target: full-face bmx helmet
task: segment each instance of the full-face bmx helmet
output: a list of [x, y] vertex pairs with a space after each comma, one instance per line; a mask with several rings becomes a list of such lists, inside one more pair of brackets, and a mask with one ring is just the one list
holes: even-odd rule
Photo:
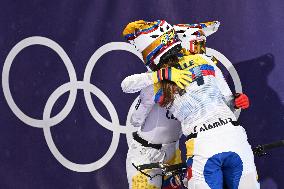
[[216, 32], [217, 31], [220, 24], [220, 22], [216, 21], [212, 21], [214, 22], [208, 22], [196, 24], [177, 24], [173, 26], [178, 36], [181, 41], [182, 47], [187, 51], [192, 54], [202, 54], [206, 52], [206, 37]]
[[149, 22], [142, 20], [129, 23], [125, 28], [123, 32], [123, 35], [128, 41], [131, 44], [135, 47], [137, 51], [141, 52], [143, 57], [145, 66], [152, 70], [157, 70], [161, 66], [160, 64], [161, 60], [166, 59], [170, 56], [178, 53], [181, 49], [181, 43], [173, 27], [168, 23], [164, 20], [160, 20]]

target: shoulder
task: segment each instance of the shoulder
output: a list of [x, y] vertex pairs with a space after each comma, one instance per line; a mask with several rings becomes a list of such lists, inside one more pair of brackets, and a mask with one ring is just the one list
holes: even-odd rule
[[140, 95], [141, 100], [145, 102], [146, 103], [152, 102], [153, 103], [161, 103], [163, 100], [163, 91], [160, 83], [156, 83], [156, 84], [149, 86], [141, 90]]
[[140, 98], [143, 104], [150, 104], [154, 103], [155, 95], [154, 89], [154, 85], [150, 85], [150, 86], [143, 88], [140, 92]]

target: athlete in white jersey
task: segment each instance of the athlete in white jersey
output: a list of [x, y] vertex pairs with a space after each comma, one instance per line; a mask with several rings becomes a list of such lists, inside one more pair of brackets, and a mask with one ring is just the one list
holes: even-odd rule
[[[167, 110], [158, 104], [162, 99], [160, 84], [158, 81], [149, 83], [134, 79], [136, 81], [130, 81], [125, 85], [122, 84], [122, 91], [130, 93], [136, 92], [142, 90], [140, 94], [140, 98], [131, 117], [131, 124], [139, 128], [137, 132], [133, 134], [133, 140], [128, 151], [127, 156], [126, 165], [129, 188], [135, 189], [150, 188], [165, 188], [163, 189], [180, 188], [171, 177], [162, 179], [161, 175], [151, 179], [141, 172], [137, 171], [136, 166], [149, 163], [162, 162], [170, 164], [181, 163], [181, 158], [178, 141], [181, 134], [181, 129], [180, 122]], [[144, 62], [149, 69], [156, 70], [159, 66], [160, 60], [168, 54], [172, 54], [178, 52], [177, 47], [180, 42], [177, 42], [171, 26], [161, 19], [161, 21], [151, 22], [137, 21], [128, 25], [124, 32], [124, 36], [144, 55]], [[186, 74], [190, 72], [176, 69], [171, 69], [171, 73], [167, 73], [164, 78], [173, 81], [183, 87], [180, 82], [188, 84], [185, 80], [191, 79]], [[161, 170], [151, 170], [146, 173], [151, 176], [161, 172]], [[153, 73], [159, 74], [159, 71], [144, 75], [146, 77], [152, 77]], [[141, 41], [146, 42], [150, 40], [149, 43], [141, 45]], [[152, 51], [157, 51], [157, 47], [159, 53], [152, 54]], [[132, 87], [138, 85], [138, 90]]]
[[[134, 133], [134, 139], [131, 144], [128, 152], [126, 161], [127, 167], [127, 174], [129, 183], [132, 188], [151, 188], [163, 188], [172, 188], [176, 185], [173, 183], [171, 187], [171, 178], [165, 179], [164, 182], [160, 176], [151, 179], [139, 172], [134, 166], [157, 162], [162, 162], [172, 164], [180, 163], [181, 161], [178, 141], [181, 134], [181, 126], [179, 121], [177, 121], [169, 111], [154, 103], [154, 99], [152, 95], [148, 95], [154, 93], [152, 85], [140, 91], [140, 104], [138, 105], [131, 118], [131, 122], [134, 126], [138, 126], [140, 127], [137, 133]], [[161, 173], [160, 170], [153, 170], [146, 173], [152, 176], [158, 173]], [[140, 119], [142, 114], [149, 114], [143, 123], [144, 118]]]
[[[254, 157], [250, 146], [247, 140], [247, 136], [245, 130], [236, 122], [236, 118], [234, 114], [228, 106], [224, 91], [229, 91], [221, 72], [216, 65], [204, 56], [207, 63], [193, 68], [193, 75], [196, 75], [195, 70], [200, 70], [202, 74], [192, 82], [190, 86], [186, 87], [186, 92], [182, 95], [176, 94], [174, 100], [170, 106], [170, 110], [177, 119], [181, 121], [183, 134], [189, 137], [186, 143], [187, 149], [187, 166], [192, 168], [188, 170], [188, 187], [194, 189], [221, 189], [225, 184], [227, 188], [234, 189], [259, 189], [259, 184], [257, 181], [257, 175], [254, 161]], [[202, 79], [202, 82], [197, 81]]]

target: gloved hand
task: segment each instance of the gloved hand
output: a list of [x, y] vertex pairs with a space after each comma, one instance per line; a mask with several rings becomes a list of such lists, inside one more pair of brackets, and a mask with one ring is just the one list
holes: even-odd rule
[[192, 82], [192, 78], [191, 77], [192, 73], [188, 70], [180, 70], [173, 67], [169, 67], [167, 68], [162, 68], [159, 70], [152, 73], [152, 78], [154, 82], [154, 83], [158, 83], [160, 81], [165, 80], [169, 80], [175, 82], [179, 88], [183, 89], [187, 86]]
[[248, 96], [242, 93], [237, 93], [233, 96], [235, 96], [235, 108], [247, 109], [249, 106], [249, 98], [247, 97]]

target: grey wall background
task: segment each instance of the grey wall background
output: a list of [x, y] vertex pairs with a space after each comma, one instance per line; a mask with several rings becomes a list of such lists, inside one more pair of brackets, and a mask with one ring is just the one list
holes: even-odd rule
[[[5, 60], [9, 52], [18, 42], [27, 37], [34, 36], [42, 36], [52, 39], [63, 47], [70, 58], [75, 68], [78, 80], [82, 80], [86, 64], [93, 53], [100, 47], [109, 42], [125, 42], [121, 34], [126, 24], [132, 21], [142, 19], [148, 20], [165, 19], [171, 23], [192, 23], [218, 20], [222, 23], [218, 32], [208, 38], [208, 46], [221, 52], [233, 63], [239, 74], [243, 87], [243, 91], [250, 97], [251, 103], [250, 109], [241, 113], [240, 121], [247, 131], [250, 143], [254, 146], [260, 144], [282, 139], [284, 134], [284, 111], [283, 107], [284, 95], [284, 62], [284, 23], [284, 2], [280, 0], [269, 1], [249, 0], [230, 1], [226, 0], [209, 1], [187, 0], [146, 0], [142, 1], [126, 0], [93, 0], [71, 1], [67, 0], [55, 1], [10, 1], [0, 0], [0, 54], [1, 72]], [[17, 118], [8, 106], [1, 89], [0, 99], [0, 189], [26, 189], [36, 188], [40, 189], [61, 188], [79, 189], [100, 188], [104, 189], [115, 188], [127, 188], [127, 182], [125, 168], [127, 145], [125, 136], [121, 135], [117, 151], [107, 165], [100, 169], [89, 173], [78, 173], [65, 168], [54, 158], [45, 142], [42, 129], [30, 127]], [[22, 111], [31, 117], [41, 119], [46, 101], [54, 90], [59, 86], [69, 81], [66, 69], [58, 55], [48, 48], [41, 46], [31, 46], [19, 53], [11, 66], [9, 82], [12, 95], [16, 103]], [[59, 150], [69, 159], [78, 163], [89, 163], [102, 157], [109, 147], [112, 135], [111, 131], [105, 129], [93, 119], [85, 103], [83, 92], [79, 90], [74, 107], [66, 119], [51, 129], [53, 138]], [[120, 88], [120, 82], [128, 75], [146, 71], [137, 57], [125, 51], [113, 51], [103, 56], [97, 63], [92, 73], [91, 83], [105, 93], [114, 105], [119, 116], [120, 124], [125, 125], [126, 117], [130, 106], [137, 94], [129, 95], [122, 92]], [[284, 173], [284, 149], [275, 149], [267, 156], [256, 159], [262, 189], [284, 189], [283, 177]], [[65, 104], [68, 97], [67, 92], [56, 102], [51, 115], [56, 115]], [[110, 116], [104, 105], [93, 95], [93, 101], [99, 111], [106, 119], [110, 120]]]

